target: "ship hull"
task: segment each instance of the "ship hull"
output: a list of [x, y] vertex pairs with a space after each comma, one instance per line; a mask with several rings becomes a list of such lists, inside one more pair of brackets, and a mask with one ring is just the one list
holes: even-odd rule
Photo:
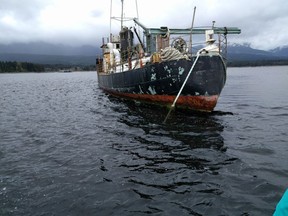
[[[171, 106], [182, 86], [196, 58], [191, 60], [182, 59], [150, 64], [138, 69], [117, 73], [98, 73], [98, 79], [99, 87], [109, 94], [119, 97], [163, 106]], [[219, 55], [200, 55], [198, 60], [195, 65], [176, 103], [176, 108], [188, 110], [211, 112], [215, 108], [218, 99], [226, 81], [226, 67], [221, 56]]]

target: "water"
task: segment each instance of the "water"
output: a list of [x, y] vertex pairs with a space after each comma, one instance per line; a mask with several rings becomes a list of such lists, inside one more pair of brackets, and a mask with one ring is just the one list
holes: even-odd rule
[[208, 115], [173, 113], [166, 124], [162, 123], [168, 111], [153, 109], [121, 101], [107, 96], [98, 87], [96, 73], [88, 72], [31, 74], [0, 74], [0, 215], [152, 215], [272, 215], [276, 205], [288, 185], [287, 135], [288, 121], [288, 66], [277, 67], [229, 68], [227, 82], [214, 113]]

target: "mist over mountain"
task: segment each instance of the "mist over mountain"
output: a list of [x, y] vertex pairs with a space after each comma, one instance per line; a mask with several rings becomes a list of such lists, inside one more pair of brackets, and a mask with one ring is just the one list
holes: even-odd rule
[[[84, 46], [76, 47], [59, 44], [58, 45], [41, 42], [35, 42], [31, 43], [18, 43], [6, 45], [0, 44], [0, 61], [14, 61], [29, 62], [41, 64], [54, 64], [77, 65], [94, 65], [96, 57], [101, 55], [102, 51], [100, 47], [92, 46], [88, 45]], [[238, 61], [258, 61], [281, 60], [288, 60], [288, 46], [276, 48], [272, 50], [267, 51], [256, 49], [251, 48], [249, 44], [239, 45], [241, 44], [228, 44], [228, 54], [227, 58], [229, 62]]]
[[89, 45], [77, 47], [62, 45], [64, 44], [53, 44], [42, 42], [35, 42], [31, 43], [18, 43], [6, 45], [0, 44], [0, 61], [10, 61], [29, 62], [41, 64], [52, 64], [75, 65], [91, 65], [95, 64], [95, 58], [100, 55], [102, 51], [101, 51], [100, 47], [89, 46]]
[[52, 44], [44, 42], [33, 42], [29, 43], [17, 43], [5, 45], [4, 44], [0, 44], [0, 53], [17, 54], [24, 54], [45, 55], [54, 55], [73, 56], [77, 55], [84, 56], [94, 56], [100, 53], [101, 51], [100, 47], [92, 46], [87, 45], [78, 47], [64, 45], [62, 44]]
[[227, 50], [228, 56], [228, 60], [231, 61], [250, 61], [269, 60], [277, 60], [288, 59], [288, 52], [278, 52], [282, 49], [279, 48], [274, 50], [270, 50], [268, 51], [251, 48], [249, 44], [240, 45], [238, 44], [233, 44], [228, 46], [228, 52]]
[[272, 50], [270, 51], [273, 53], [274, 53], [279, 56], [284, 56], [285, 57], [286, 56], [287, 58], [288, 54], [288, 46], [283, 46], [285, 47], [279, 47]]
[[23, 54], [11, 53], [7, 54], [7, 53], [4, 54], [0, 53], [0, 61], [8, 61], [27, 62], [39, 64], [59, 65], [63, 65], [80, 66], [95, 65], [95, 61], [96, 57], [94, 56], [73, 55], [49, 55], [29, 54]]

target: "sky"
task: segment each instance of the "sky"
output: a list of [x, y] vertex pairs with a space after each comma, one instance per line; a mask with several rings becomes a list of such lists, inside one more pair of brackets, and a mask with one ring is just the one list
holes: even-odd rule
[[[171, 28], [187, 28], [191, 27], [194, 7], [196, 7], [194, 26], [210, 26], [212, 21], [216, 21], [215, 26], [222, 27], [238, 27], [242, 31], [240, 35], [228, 35], [228, 41], [232, 43], [245, 43], [250, 44], [252, 48], [267, 50], [288, 45], [288, 30], [287, 26], [288, 20], [288, 0], [282, 0], [182, 0], [173, 1], [169, 0], [125, 0], [124, 5], [125, 17], [138, 17], [140, 21], [148, 27], [154, 27], [167, 26]], [[76, 46], [85, 45], [89, 45], [98, 46], [102, 41], [102, 37], [108, 37], [110, 29], [110, 0], [0, 0], [0, 44], [8, 44], [22, 42], [44, 42]], [[121, 12], [121, 0], [113, 0], [112, 16], [120, 16]], [[112, 33], [117, 34], [120, 27], [120, 22], [112, 21]], [[136, 8], [136, 1], [138, 8], [138, 14]]]

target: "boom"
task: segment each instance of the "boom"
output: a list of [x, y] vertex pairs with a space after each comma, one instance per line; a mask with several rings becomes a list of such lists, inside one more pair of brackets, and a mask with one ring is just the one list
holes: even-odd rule
[[[205, 27], [195, 27], [194, 29], [193, 27], [191, 32], [191, 29], [191, 28], [186, 28], [182, 29], [172, 28], [173, 29], [164, 28], [169, 30], [169, 34], [181, 34], [186, 35], [184, 34], [190, 35], [191, 33], [194, 34], [205, 34], [205, 31], [213, 29], [215, 34], [240, 34], [241, 32], [241, 30], [239, 28], [235, 27]], [[143, 28], [145, 36], [146, 35], [156, 35], [165, 33], [163, 30], [163, 26], [162, 28], [148, 28], [138, 21], [138, 19], [134, 18], [134, 22]]]

